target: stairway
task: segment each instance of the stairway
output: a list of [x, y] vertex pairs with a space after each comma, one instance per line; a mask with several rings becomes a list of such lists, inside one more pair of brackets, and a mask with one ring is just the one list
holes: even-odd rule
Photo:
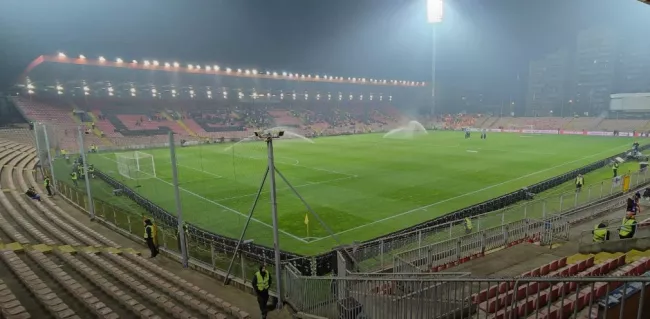
[[170, 121], [176, 121], [179, 125], [181, 127], [191, 136], [195, 137], [198, 136], [195, 132], [190, 129], [182, 120], [176, 120], [165, 111], [162, 111], [161, 113], [164, 117]]

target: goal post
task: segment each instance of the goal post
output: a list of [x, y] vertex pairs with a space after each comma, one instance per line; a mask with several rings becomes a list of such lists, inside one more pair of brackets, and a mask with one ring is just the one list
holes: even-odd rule
[[119, 174], [129, 179], [145, 179], [156, 178], [156, 172], [154, 158], [151, 154], [139, 151], [133, 151], [135, 152], [117, 153], [116, 155]]

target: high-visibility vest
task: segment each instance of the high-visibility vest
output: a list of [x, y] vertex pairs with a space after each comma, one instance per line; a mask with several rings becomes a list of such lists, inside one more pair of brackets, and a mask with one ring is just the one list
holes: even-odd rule
[[577, 177], [576, 180], [576, 185], [583, 185], [584, 179], [583, 177]]
[[264, 273], [263, 277], [259, 270], [258, 272], [254, 273], [257, 279], [257, 287], [258, 291], [262, 291], [268, 289], [269, 287], [269, 273], [267, 272]]
[[75, 172], [74, 171], [71, 175], [72, 180], [77, 180], [77, 173]]
[[605, 229], [601, 229], [596, 225], [593, 232], [593, 241], [597, 243], [601, 243], [605, 241], [606, 239], [607, 234], [607, 230]]
[[[153, 226], [151, 225], [146, 225], [144, 229], [144, 236], [142, 236], [146, 239], [151, 238], [153, 238], [154, 233], [153, 232]], [[149, 229], [151, 233], [151, 237], [150, 238], [148, 234], [147, 233], [147, 229]]]
[[635, 222], [635, 220], [633, 219], [624, 218], [621, 226], [619, 231], [619, 235], [621, 236], [625, 236], [629, 235], [632, 231], [632, 228]]
[[619, 167], [618, 163], [615, 163], [613, 167], [612, 166], [613, 170], [617, 170]]
[[46, 188], [50, 185], [50, 181], [49, 178], [45, 178], [44, 181], [44, 187], [46, 187]]
[[472, 230], [473, 226], [471, 220], [472, 219], [466, 218], [465, 219], [466, 229], [471, 230]]

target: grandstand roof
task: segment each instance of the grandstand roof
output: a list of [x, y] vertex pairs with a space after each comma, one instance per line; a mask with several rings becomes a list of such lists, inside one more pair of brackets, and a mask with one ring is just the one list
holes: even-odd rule
[[125, 62], [117, 59], [110, 61], [104, 58], [92, 59], [81, 57], [70, 58], [62, 54], [58, 56], [41, 56], [34, 60], [25, 71], [17, 86], [31, 93], [48, 92], [58, 94], [105, 96], [121, 96], [138, 95], [180, 97], [215, 98], [224, 94], [255, 96], [267, 96], [288, 94], [290, 99], [294, 94], [301, 99], [309, 99], [358, 100], [378, 98], [392, 99], [392, 95], [403, 95], [421, 96], [428, 91], [425, 82], [413, 82], [356, 78], [347, 78], [319, 75], [281, 73], [270, 71], [246, 70], [222, 68], [217, 65], [182, 65], [177, 62], [162, 62], [151, 60]]

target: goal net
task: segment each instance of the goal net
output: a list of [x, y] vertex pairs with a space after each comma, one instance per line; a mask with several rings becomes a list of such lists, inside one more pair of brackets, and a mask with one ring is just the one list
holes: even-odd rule
[[119, 174], [130, 179], [145, 179], [156, 178], [156, 173], [153, 155], [144, 152], [137, 151], [133, 152], [120, 153], [116, 154]]

